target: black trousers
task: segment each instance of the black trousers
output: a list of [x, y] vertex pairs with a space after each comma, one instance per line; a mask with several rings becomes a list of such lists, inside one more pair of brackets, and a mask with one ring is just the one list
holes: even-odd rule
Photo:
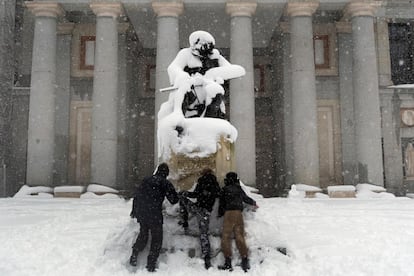
[[206, 209], [198, 206], [187, 198], [183, 197], [180, 200], [180, 214], [183, 220], [184, 221], [188, 221], [188, 214], [189, 212], [195, 215], [197, 219], [199, 228], [199, 236], [201, 249], [203, 257], [210, 256], [210, 246], [208, 230], [209, 232], [209, 226], [210, 212]]
[[163, 235], [163, 224], [148, 224], [140, 221], [140, 231], [137, 238], [135, 243], [133, 246], [133, 250], [139, 253], [139, 252], [143, 251], [147, 244], [149, 237], [150, 232], [151, 234], [151, 244], [149, 254], [147, 260], [147, 266], [155, 267], [158, 258], [162, 247]]

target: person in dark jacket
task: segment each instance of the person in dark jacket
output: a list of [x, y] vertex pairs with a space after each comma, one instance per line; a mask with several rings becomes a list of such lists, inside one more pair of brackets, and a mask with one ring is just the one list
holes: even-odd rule
[[169, 169], [167, 164], [163, 163], [159, 165], [155, 174], [144, 178], [141, 185], [136, 189], [136, 193], [133, 202], [133, 208], [131, 213], [131, 217], [136, 218], [140, 225], [140, 231], [133, 247], [132, 254], [130, 258], [130, 263], [133, 267], [137, 265], [137, 255], [145, 248], [148, 241], [149, 233], [151, 233], [151, 245], [149, 254], [147, 258], [147, 270], [151, 272], [155, 272], [156, 263], [162, 246], [163, 234], [163, 225], [162, 204], [165, 198], [166, 197], [172, 205], [178, 202], [178, 196], [171, 182], [167, 180]]
[[[198, 222], [200, 237], [199, 235], [202, 254], [205, 264], [205, 268], [207, 269], [211, 267], [210, 254], [210, 244], [208, 235], [210, 215], [212, 211], [216, 198], [218, 198], [220, 193], [220, 187], [217, 181], [216, 177], [211, 169], [207, 168], [202, 171], [201, 176], [198, 180], [194, 192], [184, 191], [180, 193], [180, 209], [181, 219], [180, 223], [184, 228], [186, 233], [188, 229], [188, 212], [195, 214]], [[190, 201], [187, 197], [197, 199], [196, 203]]]
[[231, 239], [233, 233], [234, 235], [237, 247], [242, 259], [242, 268], [245, 272], [250, 268], [248, 256], [248, 249], [245, 240], [244, 222], [242, 214], [243, 207], [243, 203], [245, 203], [258, 207], [256, 203], [252, 198], [248, 197], [241, 187], [240, 182], [235, 172], [228, 172], [224, 181], [225, 185], [222, 190], [220, 199], [219, 212], [219, 216], [224, 216], [221, 242], [221, 246], [225, 261], [224, 265], [218, 267], [219, 269], [232, 271], [233, 270], [231, 262], [232, 254]]

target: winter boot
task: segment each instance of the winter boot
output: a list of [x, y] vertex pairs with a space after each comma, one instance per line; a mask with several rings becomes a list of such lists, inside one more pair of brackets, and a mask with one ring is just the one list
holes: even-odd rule
[[211, 261], [210, 256], [205, 256], [204, 258], [205, 264], [204, 262], [205, 269], [206, 269], [208, 270], [211, 266]]
[[156, 270], [155, 265], [149, 264], [146, 266], [147, 271], [150, 272], [155, 272]]
[[218, 269], [222, 270], [226, 270], [233, 271], [233, 270], [231, 262], [231, 258], [230, 257], [226, 257], [225, 259], [225, 263], [222, 265], [218, 266]]
[[250, 268], [249, 259], [247, 257], [243, 257], [242, 259], [241, 266], [244, 272], [247, 272]]
[[129, 262], [131, 266], [135, 266], [137, 265], [137, 261], [138, 251], [134, 250], [133, 249]]

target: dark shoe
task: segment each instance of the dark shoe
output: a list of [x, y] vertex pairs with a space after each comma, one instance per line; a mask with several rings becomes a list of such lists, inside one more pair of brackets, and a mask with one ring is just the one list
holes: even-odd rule
[[231, 262], [231, 258], [227, 257], [225, 259], [225, 263], [222, 265], [218, 266], [218, 269], [222, 270], [226, 270], [233, 271], [233, 270]]
[[247, 257], [243, 257], [245, 258], [242, 258], [241, 266], [244, 272], [247, 272], [250, 268], [249, 259]]
[[205, 256], [207, 257], [204, 257], [205, 264], [203, 265], [205, 265], [205, 269], [207, 269], [207, 270], [211, 267], [211, 263], [210, 256]]
[[148, 272], [155, 272], [156, 270], [155, 265], [147, 265], [146, 268]]
[[131, 266], [136, 266], [137, 264], [137, 260], [138, 252], [134, 250], [133, 250], [132, 254], [130, 258], [129, 262]]

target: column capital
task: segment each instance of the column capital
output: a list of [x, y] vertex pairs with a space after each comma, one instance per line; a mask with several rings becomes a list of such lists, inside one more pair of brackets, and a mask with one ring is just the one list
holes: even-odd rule
[[313, 1], [308, 1], [304, 2], [288, 2], [286, 11], [288, 15], [292, 17], [301, 16], [312, 16], [319, 6], [319, 2]]
[[152, 2], [152, 7], [154, 11], [157, 15], [159, 17], [177, 17], [182, 14], [184, 10], [184, 6], [182, 2], [160, 2], [156, 1], [158, 2]]
[[230, 1], [226, 3], [226, 11], [229, 15], [233, 17], [240, 16], [244, 16], [251, 17], [255, 12], [257, 7], [257, 3], [254, 1]]
[[25, 5], [35, 16], [54, 17], [56, 18], [57, 16], [65, 14], [64, 13], [64, 11], [60, 4], [50, 1], [27, 1], [26, 0]]
[[375, 14], [377, 10], [381, 5], [382, 3], [381, 1], [371, 0], [352, 0], [351, 2], [347, 4], [344, 10], [344, 17], [347, 18], [359, 16], [367, 16], [374, 17]]
[[59, 35], [68, 35], [72, 34], [72, 32], [74, 28], [75, 23], [67, 22], [65, 23], [59, 23], [57, 26], [57, 31]]
[[90, 7], [97, 17], [111, 17], [116, 18], [122, 14], [123, 14], [123, 8], [121, 3], [117, 2], [91, 2]]

